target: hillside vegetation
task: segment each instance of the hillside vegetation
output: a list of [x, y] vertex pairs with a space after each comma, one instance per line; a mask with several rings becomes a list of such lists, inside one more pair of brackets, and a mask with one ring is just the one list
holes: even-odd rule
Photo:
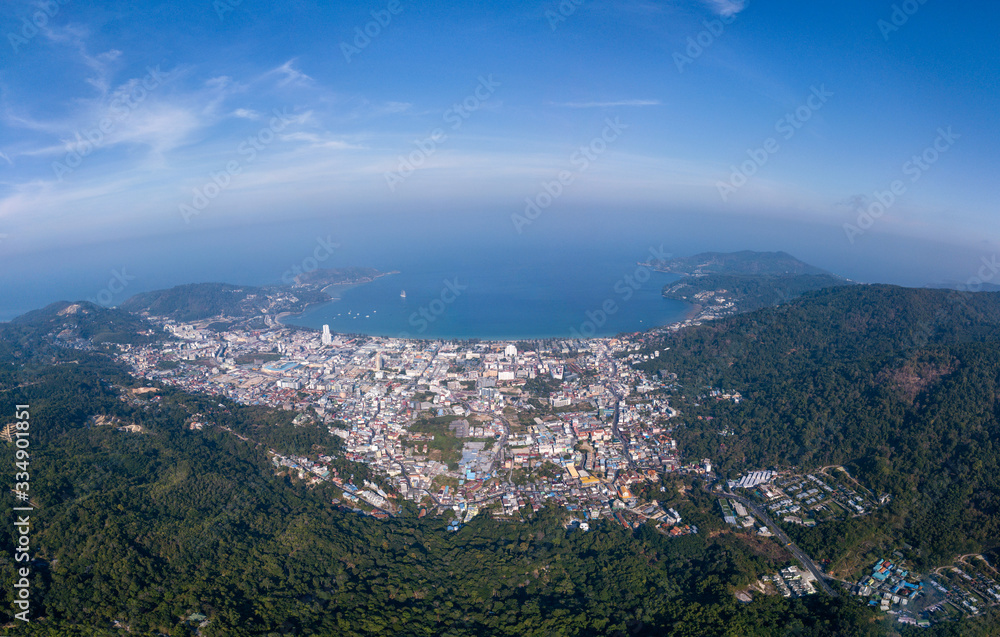
[[[651, 371], [662, 369], [677, 373], [683, 386], [685, 426], [677, 433], [686, 454], [714, 458], [721, 471], [733, 474], [746, 468], [797, 465], [807, 469], [844, 464], [873, 489], [893, 499], [878, 519], [862, 519], [838, 529], [817, 527], [811, 534], [835, 533], [813, 547], [834, 555], [880, 531], [915, 546], [918, 561], [930, 566], [962, 553], [996, 550], [1000, 545], [1000, 302], [1000, 293], [963, 294], [951, 291], [872, 286], [850, 286], [822, 290], [781, 306], [728, 318], [671, 335], [655, 345], [662, 355], [644, 366]], [[710, 386], [739, 391], [744, 399], [738, 405], [702, 397]]]

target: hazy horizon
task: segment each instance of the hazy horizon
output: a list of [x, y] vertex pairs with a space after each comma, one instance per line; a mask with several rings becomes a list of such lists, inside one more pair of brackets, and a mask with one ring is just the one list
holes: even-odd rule
[[[134, 294], [188, 283], [217, 282], [245, 285], [281, 284], [294, 267], [312, 266], [309, 260], [320, 248], [319, 268], [374, 267], [384, 271], [455, 267], [465, 258], [488, 259], [500, 268], [549, 267], [554, 257], [570, 270], [575, 259], [585, 259], [596, 252], [613, 253], [608, 277], [617, 275], [626, 265], [646, 259], [650, 247], [678, 257], [711, 251], [785, 251], [805, 262], [861, 283], [885, 283], [914, 287], [967, 283], [994, 254], [985, 246], [981, 249], [895, 236], [869, 237], [865, 248], [827, 241], [839, 228], [782, 221], [734, 220], [708, 225], [702, 215], [675, 215], [642, 222], [646, 229], [621, 227], [620, 220], [605, 218], [605, 227], [578, 228], [576, 233], [563, 232], [560, 223], [538, 228], [533, 237], [512, 237], [483, 228], [472, 234], [458, 219], [432, 223], [413, 220], [413, 226], [423, 226], [424, 235], [415, 234], [416, 228], [389, 233], [379, 231], [381, 225], [359, 217], [351, 223], [310, 220], [235, 228], [221, 228], [191, 236], [156, 237], [54, 249], [31, 258], [15, 257], [3, 263], [4, 288], [14, 294], [4, 297], [0, 320], [6, 320], [56, 301], [96, 300], [102, 305], [115, 306]], [[127, 283], [107, 288], [116, 273], [122, 274]], [[553, 255], [541, 260], [536, 255], [541, 251]], [[324, 246], [333, 244], [328, 257]], [[604, 238], [591, 239], [590, 231]], [[936, 259], [925, 257], [935, 251]]]
[[991, 175], [1000, 139], [995, 120], [1000, 94], [994, 88], [1000, 57], [992, 30], [993, 5], [973, 12], [936, 2], [897, 7], [853, 1], [832, 6], [716, 0], [603, 4], [580, 1], [413, 5], [404, 0], [331, 6], [305, 0], [292, 6], [228, 1], [129, 5], [115, 1], [45, 4], [13, 0], [0, 15], [6, 50], [0, 86], [0, 320], [57, 300], [96, 297], [116, 272], [128, 271], [128, 285], [107, 300], [114, 305], [133, 293], [196, 281], [266, 284], [309, 255], [320, 237], [342, 245], [324, 266], [412, 267], [462, 250], [497, 251], [498, 268], [538, 251], [644, 250], [654, 243], [679, 256], [707, 250], [780, 250], [853, 280], [919, 286], [966, 281], [1000, 252]]

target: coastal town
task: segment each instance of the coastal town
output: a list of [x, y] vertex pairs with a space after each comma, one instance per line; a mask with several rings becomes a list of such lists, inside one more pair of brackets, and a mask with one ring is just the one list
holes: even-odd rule
[[[241, 404], [267, 406], [295, 413], [294, 424], [320, 426], [341, 440], [342, 458], [370, 467], [372, 480], [339, 474], [330, 455], [297, 455], [269, 448], [273, 469], [311, 484], [330, 483], [338, 494], [330, 504], [379, 519], [399, 514], [406, 501], [421, 515], [443, 515], [454, 532], [482, 513], [498, 519], [523, 520], [550, 504], [570, 511], [568, 527], [586, 533], [601, 518], [630, 529], [649, 524], [669, 538], [699, 533], [699, 528], [648, 491], [667, 473], [694, 477], [719, 496], [717, 514], [731, 529], [779, 542], [798, 561], [737, 595], [743, 601], [764, 593], [796, 597], [823, 592], [834, 595], [834, 579], [791, 541], [772, 516], [786, 525], [810, 527], [833, 520], [867, 515], [889, 501], [856, 482], [843, 467], [824, 467], [811, 473], [757, 468], [728, 480], [719, 479], [709, 458], [683, 458], [673, 434], [685, 418], [669, 401], [678, 387], [676, 375], [665, 370], [650, 376], [637, 366], [661, 355], [650, 347], [665, 330], [678, 330], [702, 320], [701, 316], [652, 331], [617, 337], [516, 342], [434, 341], [318, 332], [267, 322], [262, 326], [235, 323], [221, 330], [215, 318], [189, 322], [146, 316], [174, 338], [147, 345], [122, 346], [117, 354], [139, 377], [199, 394], [224, 396]], [[934, 574], [916, 575], [885, 559], [857, 583], [840, 579], [840, 588], [870, 599], [870, 604], [901, 623], [917, 625], [980, 612], [983, 604], [1000, 604], [1000, 588], [989, 563], [969, 561]], [[738, 391], [707, 387], [702, 398], [738, 404], [745, 399]], [[215, 426], [206, 418], [194, 418], [187, 426], [193, 431]]]
[[[391, 516], [402, 498], [437, 514], [453, 511], [459, 525], [488, 508], [497, 517], [520, 518], [551, 502], [574, 512], [584, 530], [589, 522], [605, 516], [631, 528], [652, 519], [663, 532], [673, 536], [697, 532], [675, 512], [635, 497], [631, 486], [657, 479], [661, 472], [711, 473], [710, 461], [683, 462], [671, 434], [677, 415], [663, 390], [672, 382], [670, 377], [649, 377], [628, 364], [660, 354], [641, 354], [649, 337], [549, 341], [532, 349], [512, 343], [456, 343], [322, 333], [277, 326], [259, 330], [245, 328], [217, 331], [210, 320], [186, 322], [150, 317], [176, 338], [159, 344], [124, 348], [120, 355], [140, 377], [199, 393], [224, 396], [247, 405], [264, 405], [297, 412], [297, 421], [319, 423], [343, 441], [344, 458], [370, 466], [383, 479], [382, 485], [355, 485], [331, 473], [322, 458], [295, 457], [272, 450], [274, 466], [311, 481], [330, 480], [342, 488], [345, 506]], [[211, 424], [197, 421], [192, 427], [202, 428]]]

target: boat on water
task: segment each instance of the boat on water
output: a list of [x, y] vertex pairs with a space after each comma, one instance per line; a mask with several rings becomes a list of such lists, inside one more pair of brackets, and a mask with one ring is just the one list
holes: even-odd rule
[[400, 294], [401, 299], [402, 298], [406, 298], [406, 294], [405, 290], [402, 290]]

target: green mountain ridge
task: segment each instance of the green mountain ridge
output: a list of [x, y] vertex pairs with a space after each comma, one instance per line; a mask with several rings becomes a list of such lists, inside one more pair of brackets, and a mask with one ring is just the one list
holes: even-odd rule
[[[689, 416], [678, 440], [687, 455], [711, 457], [721, 471], [731, 475], [744, 468], [798, 465], [806, 469], [845, 464], [864, 482], [893, 500], [874, 520], [807, 530], [801, 544], [837, 560], [857, 546], [894, 539], [914, 545], [918, 562], [929, 565], [961, 553], [1000, 552], [1000, 452], [995, 442], [1000, 436], [1000, 294], [858, 285], [817, 290], [783, 305], [723, 319], [670, 335], [655, 344], [662, 356], [642, 365], [649, 371], [667, 370], [676, 374], [688, 393], [679, 408]], [[740, 405], [698, 399], [695, 395], [703, 387], [722, 387], [743, 394]]]
[[78, 339], [90, 341], [94, 344], [114, 343], [119, 344], [144, 344], [170, 337], [141, 317], [118, 309], [104, 307], [85, 301], [72, 302], [60, 301], [41, 309], [28, 312], [4, 325], [4, 338], [10, 342], [19, 342], [28, 348], [36, 347], [43, 342], [43, 337], [55, 337], [64, 342], [70, 342]]
[[[705, 305], [715, 302], [716, 297], [731, 303], [735, 306], [727, 313], [746, 312], [787, 302], [807, 292], [832, 287], [853, 284], [836, 276], [826, 274], [763, 275], [722, 274], [710, 274], [685, 278], [664, 286], [662, 295], [666, 298]], [[695, 298], [700, 294], [704, 298]]]
[[320, 268], [290, 276], [288, 285], [262, 286], [243, 286], [224, 283], [196, 283], [136, 294], [124, 301], [119, 307], [133, 313], [164, 317], [180, 321], [194, 321], [212, 318], [229, 319], [253, 319], [265, 314], [298, 313], [310, 305], [330, 301], [331, 297], [322, 290], [327, 286], [367, 283], [385, 274], [373, 268], [352, 267], [333, 269]]

